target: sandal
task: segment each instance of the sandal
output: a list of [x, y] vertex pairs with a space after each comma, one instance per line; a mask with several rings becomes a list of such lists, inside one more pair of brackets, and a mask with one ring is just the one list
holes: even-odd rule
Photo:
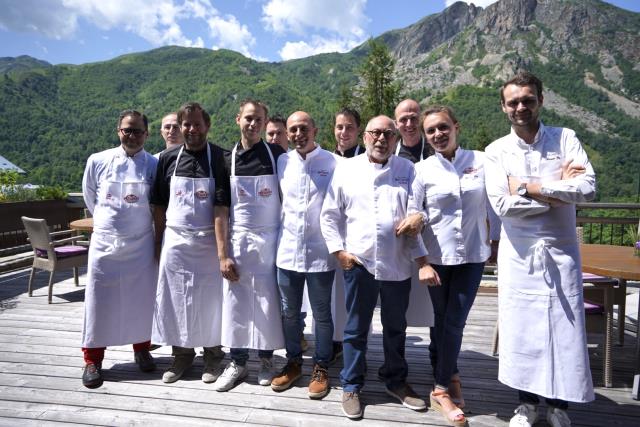
[[455, 378], [451, 378], [448, 389], [451, 400], [455, 403], [458, 408], [463, 409], [465, 406], [465, 401], [462, 394], [460, 378], [459, 377]]
[[[449, 426], [460, 427], [467, 426], [467, 421], [462, 410], [455, 405], [447, 392], [443, 390], [439, 391], [434, 390], [430, 395], [430, 404], [431, 408], [442, 413], [445, 421]], [[444, 405], [442, 404], [448, 400], [451, 405]], [[448, 410], [444, 407], [447, 406], [452, 407], [455, 409]]]

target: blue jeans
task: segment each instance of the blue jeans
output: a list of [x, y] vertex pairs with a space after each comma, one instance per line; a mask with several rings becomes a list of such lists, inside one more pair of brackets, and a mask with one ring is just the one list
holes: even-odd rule
[[434, 325], [430, 331], [431, 342], [429, 346], [431, 362], [435, 379], [435, 385], [447, 389], [452, 376], [458, 372], [457, 361], [461, 346], [464, 329], [469, 312], [475, 299], [482, 276], [484, 263], [468, 263], [457, 265], [432, 265], [440, 277], [441, 286], [432, 286], [428, 287], [434, 310]]
[[366, 360], [367, 340], [373, 314], [379, 295], [381, 300], [381, 319], [383, 328], [384, 372], [384, 377], [387, 387], [394, 388], [405, 383], [408, 372], [408, 367], [405, 359], [406, 321], [406, 312], [408, 308], [411, 285], [411, 278], [401, 281], [385, 281], [377, 280], [362, 265], [355, 265], [352, 269], [344, 271], [344, 279], [347, 319], [345, 327], [343, 343], [343, 351], [344, 367], [340, 374], [343, 390], [347, 392], [359, 392], [364, 385]]
[[[245, 348], [230, 348], [230, 357], [237, 365], [241, 366], [245, 366], [249, 358], [249, 349]], [[271, 359], [273, 356], [274, 350], [258, 350], [258, 357], [261, 358]]]
[[335, 271], [306, 273], [277, 268], [277, 279], [281, 297], [281, 303], [286, 352], [287, 359], [302, 364], [302, 351], [300, 339], [302, 335], [303, 329], [300, 313], [305, 283], [307, 283], [309, 299], [311, 306], [315, 327], [315, 347], [314, 362], [326, 369], [332, 356], [333, 323], [331, 313], [331, 296]]

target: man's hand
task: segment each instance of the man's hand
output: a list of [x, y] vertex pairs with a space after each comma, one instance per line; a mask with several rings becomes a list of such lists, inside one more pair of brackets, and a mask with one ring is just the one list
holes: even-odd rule
[[415, 236], [421, 232], [423, 227], [423, 216], [419, 213], [415, 213], [402, 220], [400, 224], [396, 228], [396, 237], [404, 234], [412, 237]]
[[419, 278], [420, 282], [424, 283], [429, 286], [440, 286], [441, 282], [438, 274], [433, 267], [429, 264], [423, 264], [419, 269]]
[[234, 261], [230, 258], [220, 258], [220, 269], [223, 277], [231, 282], [239, 281], [239, 276], [236, 270]]
[[358, 260], [355, 256], [348, 252], [343, 250], [341, 250], [334, 253], [340, 265], [343, 270], [349, 270], [353, 268], [357, 264], [359, 264]]
[[518, 195], [517, 191], [522, 181], [517, 178], [518, 177], [512, 176], [508, 176], [509, 192], [510, 195]]
[[496, 264], [497, 262], [497, 258], [499, 246], [499, 240], [491, 240], [490, 243], [490, 249], [491, 251], [490, 256], [487, 261], [487, 264]]
[[586, 168], [581, 165], [572, 164], [573, 159], [570, 159], [562, 163], [562, 180], [570, 179], [578, 176], [586, 172]]

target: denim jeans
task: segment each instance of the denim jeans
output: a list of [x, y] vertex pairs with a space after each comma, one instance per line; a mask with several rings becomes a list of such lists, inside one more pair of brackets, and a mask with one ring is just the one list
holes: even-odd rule
[[[241, 366], [245, 366], [249, 358], [249, 349], [245, 348], [230, 348], [230, 357], [237, 365]], [[260, 358], [271, 359], [273, 356], [274, 350], [258, 350], [258, 357]]]
[[344, 279], [347, 319], [345, 327], [343, 343], [343, 351], [344, 367], [340, 374], [343, 390], [347, 392], [359, 392], [364, 385], [364, 381], [366, 370], [366, 360], [367, 340], [373, 314], [379, 295], [381, 302], [381, 318], [383, 329], [384, 371], [386, 387], [394, 388], [405, 383], [408, 372], [407, 364], [405, 359], [406, 321], [406, 312], [408, 308], [411, 285], [411, 278], [401, 281], [384, 281], [378, 280], [361, 265], [355, 265], [352, 269], [343, 271]]
[[302, 364], [302, 357], [301, 338], [303, 330], [300, 313], [302, 303], [305, 281], [307, 285], [309, 298], [314, 321], [315, 347], [314, 362], [326, 369], [332, 356], [333, 323], [331, 313], [331, 296], [335, 271], [305, 273], [277, 268], [277, 279], [281, 297], [281, 304], [286, 352], [287, 358]]
[[432, 265], [440, 277], [441, 286], [432, 286], [428, 287], [434, 310], [434, 325], [430, 331], [431, 342], [429, 346], [431, 362], [435, 379], [435, 385], [447, 390], [452, 376], [458, 372], [457, 361], [461, 346], [464, 329], [469, 312], [474, 302], [483, 273], [484, 263], [467, 263], [458, 265]]
[[[525, 403], [535, 405], [539, 405], [539, 398], [536, 394], [520, 390], [518, 390], [519, 398], [520, 403]], [[568, 402], [560, 399], [545, 398], [547, 405], [553, 407], [564, 410], [568, 410]]]

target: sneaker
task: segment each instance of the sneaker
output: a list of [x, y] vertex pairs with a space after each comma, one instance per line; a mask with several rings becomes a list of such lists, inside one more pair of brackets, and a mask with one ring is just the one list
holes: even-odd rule
[[172, 383], [176, 381], [181, 378], [185, 371], [190, 368], [193, 362], [193, 356], [185, 355], [181, 355], [179, 356], [175, 356], [171, 367], [163, 374], [162, 381], [165, 383]]
[[571, 422], [566, 410], [561, 409], [556, 407], [549, 407], [547, 411], [547, 415], [546, 419], [548, 424], [553, 427], [571, 427]]
[[343, 343], [339, 341], [333, 341], [332, 346], [332, 357], [329, 363], [332, 365], [342, 357], [343, 353]]
[[410, 409], [418, 411], [426, 409], [426, 402], [418, 397], [414, 390], [406, 383], [393, 388], [386, 387], [386, 393], [391, 396], [399, 400], [402, 405]]
[[236, 384], [248, 376], [248, 369], [246, 366], [242, 366], [238, 365], [232, 360], [227, 366], [224, 371], [215, 382], [214, 387], [215, 390], [221, 392], [227, 391], [233, 388]]
[[272, 359], [270, 358], [260, 358], [260, 367], [258, 373], [258, 383], [263, 386], [267, 386], [270, 385], [275, 374]]
[[148, 350], [138, 351], [134, 352], [134, 359], [139, 368], [140, 371], [145, 372], [152, 372], [156, 370], [156, 365], [152, 356]]
[[221, 365], [219, 360], [215, 363], [205, 363], [203, 370], [201, 379], [205, 383], [212, 383], [216, 381], [220, 377], [223, 372]]
[[509, 427], [531, 427], [536, 421], [538, 416], [537, 411], [535, 406], [531, 404], [521, 403], [514, 411], [514, 416], [510, 419]]
[[362, 407], [360, 401], [358, 392], [347, 392], [343, 391], [342, 398], [342, 410], [345, 416], [351, 419], [357, 419], [362, 417]]
[[96, 388], [100, 387], [103, 383], [103, 379], [101, 369], [101, 364], [87, 363], [84, 368], [82, 378], [82, 382], [85, 387], [90, 388]]
[[277, 391], [283, 391], [289, 388], [296, 381], [302, 376], [301, 368], [301, 364], [293, 360], [289, 360], [284, 368], [273, 378], [271, 382], [271, 386], [272, 390]]
[[308, 396], [312, 399], [320, 399], [327, 395], [329, 391], [329, 381], [328, 370], [324, 368], [317, 364], [315, 364], [311, 377], [311, 380], [308, 389]]

